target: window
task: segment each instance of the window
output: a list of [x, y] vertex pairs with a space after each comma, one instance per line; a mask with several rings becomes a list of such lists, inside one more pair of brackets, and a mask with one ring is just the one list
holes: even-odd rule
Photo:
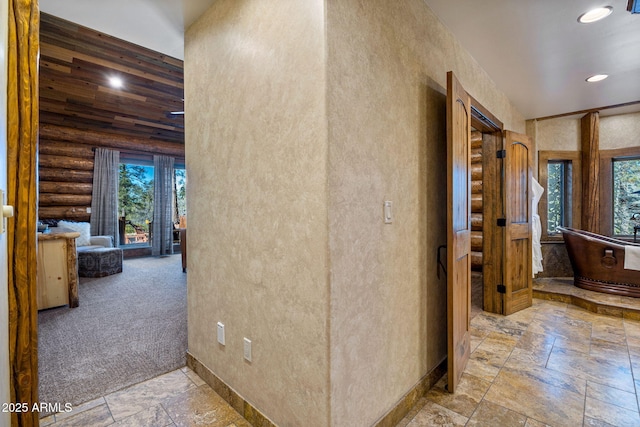
[[153, 218], [153, 187], [154, 167], [149, 165], [126, 163], [121, 163], [119, 171], [119, 196], [118, 200], [120, 213], [119, 223], [120, 227], [120, 245], [151, 246], [150, 225]]
[[613, 234], [616, 236], [630, 236], [634, 234], [634, 227], [637, 223], [631, 219], [634, 214], [640, 214], [640, 157], [636, 158], [612, 159], [613, 177], [612, 181], [613, 185], [613, 201], [612, 205], [613, 213]]
[[625, 239], [633, 236], [633, 227], [636, 223], [631, 218], [636, 212], [640, 212], [640, 194], [633, 194], [640, 189], [640, 146], [629, 147], [600, 151], [600, 185], [599, 194], [601, 223], [600, 228], [601, 234]]
[[186, 206], [186, 186], [187, 182], [186, 171], [183, 166], [182, 168], [177, 167], [175, 170], [174, 181], [174, 193], [175, 203], [174, 224], [176, 224], [176, 228], [186, 228], [186, 219], [187, 215]]
[[542, 228], [542, 240], [562, 240], [562, 235], [556, 228], [561, 226], [580, 228], [580, 214], [579, 210], [581, 193], [581, 158], [579, 152], [557, 151], [539, 151], [539, 180], [545, 191], [538, 207]]
[[571, 187], [572, 175], [571, 177], [572, 162], [568, 160], [550, 160], [547, 165], [547, 221], [547, 231], [550, 236], [560, 233], [556, 228], [561, 226], [572, 227], [572, 208]]

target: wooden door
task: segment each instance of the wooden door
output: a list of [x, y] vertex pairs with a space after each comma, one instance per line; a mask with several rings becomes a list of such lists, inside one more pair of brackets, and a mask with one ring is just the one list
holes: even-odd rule
[[528, 307], [532, 305], [532, 228], [531, 213], [532, 199], [531, 195], [532, 163], [531, 141], [530, 137], [505, 130], [504, 183], [505, 230], [504, 253], [504, 269], [503, 273], [504, 287], [503, 315], [508, 315]]
[[448, 210], [447, 229], [447, 306], [448, 332], [448, 391], [454, 393], [470, 355], [470, 333], [471, 281], [471, 181], [470, 159], [471, 149], [471, 120], [470, 97], [458, 81], [452, 72], [448, 72], [447, 77], [447, 206]]

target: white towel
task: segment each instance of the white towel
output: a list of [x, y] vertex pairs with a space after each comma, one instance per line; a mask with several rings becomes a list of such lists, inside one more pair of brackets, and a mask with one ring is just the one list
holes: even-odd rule
[[540, 219], [538, 212], [538, 205], [544, 191], [544, 186], [543, 188], [534, 177], [532, 181], [532, 255], [533, 260], [532, 267], [532, 275], [534, 278], [536, 274], [543, 271], [543, 267], [542, 262], [543, 260], [541, 248], [541, 235], [542, 231]]
[[633, 270], [640, 270], [640, 246], [632, 246], [628, 245], [630, 246], [625, 246], [625, 256], [624, 269]]

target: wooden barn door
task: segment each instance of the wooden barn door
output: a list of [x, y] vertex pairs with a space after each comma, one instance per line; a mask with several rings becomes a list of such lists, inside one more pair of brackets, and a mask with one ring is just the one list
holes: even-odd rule
[[471, 267], [471, 173], [470, 169], [471, 141], [471, 114], [470, 97], [458, 81], [452, 72], [448, 72], [447, 77], [447, 199], [448, 205], [447, 234], [447, 301], [448, 335], [448, 391], [454, 393], [470, 355]]
[[532, 230], [531, 213], [532, 199], [531, 195], [532, 163], [531, 141], [529, 137], [509, 131], [505, 131], [504, 153], [504, 201], [505, 217], [504, 250], [504, 268], [503, 273], [504, 287], [503, 314], [508, 315], [528, 307], [532, 305]]

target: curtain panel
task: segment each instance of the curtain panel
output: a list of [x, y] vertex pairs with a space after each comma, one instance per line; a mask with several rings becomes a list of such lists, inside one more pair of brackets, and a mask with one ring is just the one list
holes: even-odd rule
[[173, 195], [174, 183], [174, 157], [159, 155], [154, 155], [154, 206], [152, 232], [152, 255], [156, 256], [173, 254], [173, 205], [174, 199]]
[[119, 242], [118, 201], [119, 173], [119, 151], [112, 150], [101, 148], [96, 148], [95, 152], [92, 201], [91, 206], [91, 235], [105, 235], [112, 236], [114, 245], [117, 246]]

